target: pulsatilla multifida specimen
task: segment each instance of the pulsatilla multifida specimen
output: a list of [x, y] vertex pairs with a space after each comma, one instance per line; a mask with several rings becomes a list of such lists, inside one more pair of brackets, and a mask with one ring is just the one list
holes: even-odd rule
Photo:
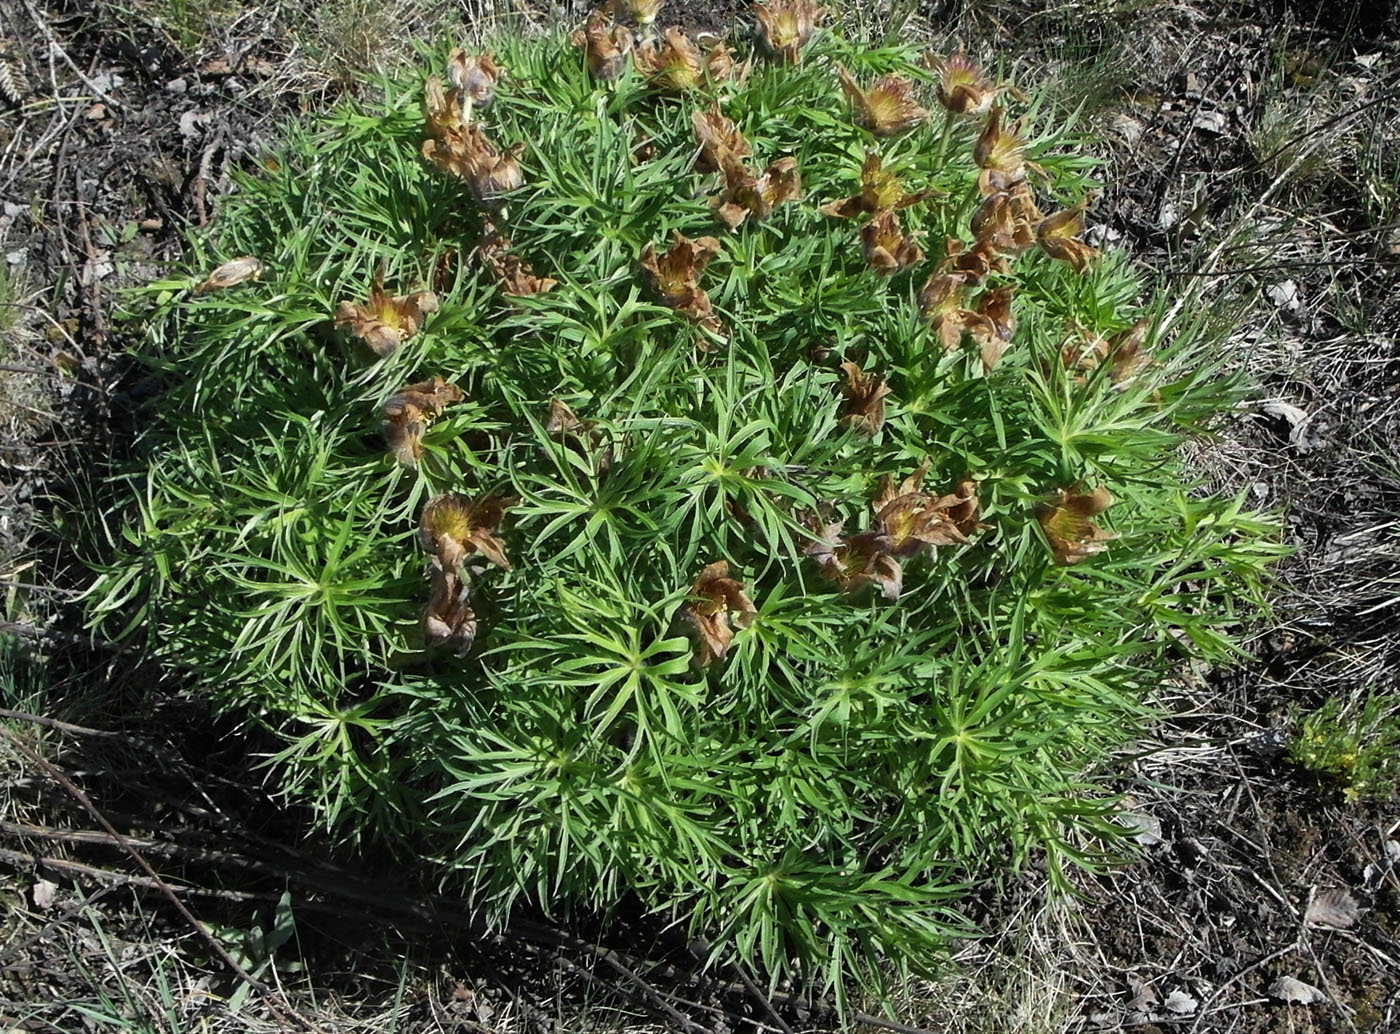
[[979, 345], [984, 368], [988, 373], [999, 363], [1012, 339], [1016, 324], [1012, 311], [1014, 288], [1008, 285], [983, 292], [970, 308], [964, 308], [963, 299], [968, 282], [966, 277], [955, 272], [935, 271], [927, 279], [917, 295], [922, 313], [930, 320], [931, 326], [942, 347], [949, 351], [958, 347], [966, 335]]
[[845, 399], [840, 420], [841, 424], [869, 437], [880, 431], [885, 421], [885, 398], [891, 393], [883, 376], [863, 372], [860, 366], [853, 362], [845, 362], [841, 367], [846, 376], [846, 383], [841, 389]]
[[430, 585], [428, 602], [423, 617], [423, 631], [426, 645], [451, 645], [460, 656], [470, 650], [476, 636], [476, 618], [471, 606], [471, 580], [464, 563], [471, 554], [477, 553], [501, 567], [509, 567], [502, 543], [496, 533], [506, 510], [518, 503], [518, 499], [489, 493], [473, 501], [456, 494], [448, 494], [434, 498], [425, 506], [420, 518], [419, 536], [421, 545], [430, 554]]
[[264, 264], [257, 258], [250, 256], [242, 256], [224, 263], [211, 272], [207, 278], [194, 288], [195, 295], [229, 288], [260, 276], [264, 269]]
[[460, 92], [455, 89], [444, 95], [440, 80], [435, 77], [428, 79], [425, 89], [428, 139], [422, 143], [422, 155], [444, 172], [465, 181], [479, 201], [488, 205], [497, 205], [501, 196], [523, 185], [523, 177], [518, 160], [524, 145], [517, 145], [505, 151], [500, 150], [490, 141], [479, 123], [466, 121], [456, 99]]
[[489, 50], [479, 55], [469, 55], [459, 47], [452, 52], [448, 64], [448, 80], [466, 109], [466, 102], [476, 108], [486, 109], [494, 100], [496, 86], [504, 71], [495, 61], [493, 53]]
[[924, 121], [928, 114], [913, 98], [913, 83], [905, 77], [889, 74], [878, 77], [868, 90], [862, 88], [844, 67], [838, 64], [836, 69], [843, 90], [855, 113], [857, 123], [878, 136], [891, 136], [905, 131]]
[[1118, 538], [1118, 534], [1102, 529], [1093, 523], [1093, 518], [1104, 513], [1113, 502], [1112, 495], [1102, 486], [1087, 492], [1077, 489], [1062, 490], [1052, 499], [1039, 503], [1034, 511], [1051, 549], [1055, 563], [1066, 566], [1076, 564], [1107, 549], [1107, 543]]
[[692, 113], [692, 128], [699, 150], [696, 157], [695, 170], [702, 173], [721, 172], [725, 169], [726, 159], [740, 160], [752, 154], [752, 146], [733, 121], [724, 116], [716, 106], [707, 111], [696, 111]]
[[860, 192], [848, 198], [822, 206], [820, 210], [823, 214], [846, 219], [901, 209], [917, 203], [932, 195], [935, 191], [929, 190], [912, 193], [905, 193], [896, 174], [884, 167], [880, 155], [873, 151], [868, 151], [860, 169]]
[[634, 65], [654, 89], [670, 92], [686, 92], [703, 86], [707, 80], [727, 79], [734, 71], [733, 57], [723, 42], [716, 42], [705, 54], [680, 28], [672, 27], [665, 30], [661, 40], [649, 39], [642, 42], [634, 51]]
[[751, 216], [755, 222], [766, 220], [772, 213], [776, 205], [798, 199], [801, 194], [801, 182], [795, 159], [789, 156], [771, 162], [762, 173], [756, 174], [738, 158], [729, 153], [723, 157], [724, 188], [721, 194], [710, 202], [720, 220], [730, 229], [735, 229]]
[[612, 81], [620, 77], [625, 69], [627, 56], [632, 52], [634, 39], [631, 30], [615, 23], [604, 13], [595, 11], [588, 18], [584, 26], [573, 33], [571, 37], [572, 44], [585, 48], [585, 59], [590, 73], [594, 78], [605, 81]]
[[960, 115], [979, 115], [986, 112], [995, 98], [1004, 92], [1024, 101], [1024, 96], [1014, 87], [1006, 85], [997, 86], [988, 79], [979, 66], [965, 55], [958, 54], [945, 58], [928, 53], [924, 57], [924, 65], [939, 76], [936, 90], [939, 103], [950, 113]]
[[864, 256], [871, 269], [881, 276], [891, 276], [921, 261], [925, 255], [914, 237], [904, 233], [898, 213], [894, 211], [885, 211], [877, 214], [860, 228]]
[[350, 334], [361, 339], [379, 356], [387, 357], [395, 353], [405, 340], [417, 333], [426, 315], [439, 309], [439, 301], [436, 295], [428, 290], [404, 296], [389, 296], [383, 289], [381, 273], [376, 275], [367, 303], [362, 304], [346, 301], [339, 302], [334, 325], [348, 330]]
[[692, 321], [716, 333], [722, 332], [722, 325], [714, 313], [707, 293], [699, 287], [699, 277], [711, 260], [720, 253], [721, 247], [717, 239], [708, 236], [691, 240], [673, 229], [671, 249], [658, 257], [654, 244], [648, 243], [639, 262], [661, 304], [682, 314]]
[[1027, 161], [1025, 145], [1019, 134], [1019, 125], [1005, 125], [1003, 109], [995, 105], [990, 111], [983, 129], [974, 145], [973, 160], [980, 170], [978, 182], [980, 192], [984, 197], [999, 191], [1008, 191], [1025, 180], [1030, 170], [1039, 170], [1039, 166]]
[[440, 559], [446, 568], [456, 569], [473, 553], [479, 553], [490, 562], [502, 568], [510, 568], [503, 543], [496, 534], [506, 511], [519, 503], [518, 498], [488, 493], [473, 500], [454, 493], [448, 493], [434, 498], [425, 506], [420, 518], [420, 540], [425, 550]]
[[875, 585], [886, 599], [897, 600], [902, 592], [902, 561], [939, 546], [963, 544], [979, 527], [980, 506], [972, 480], [961, 481], [952, 493], [937, 498], [920, 490], [930, 464], [925, 460], [918, 469], [896, 486], [889, 477], [883, 478], [872, 504], [874, 519], [870, 530], [842, 537], [843, 522], [827, 523], [817, 528], [821, 536], [810, 543], [805, 553], [818, 562], [822, 575], [850, 593]]
[[790, 64], [799, 64], [801, 57], [801, 51], [811, 39], [818, 26], [829, 12], [811, 0], [767, 0], [753, 4], [752, 12], [759, 25], [763, 45], [767, 52], [778, 60]]
[[1078, 239], [1084, 230], [1083, 218], [1088, 200], [1044, 218], [1036, 227], [1036, 238], [1042, 249], [1052, 257], [1068, 263], [1078, 272], [1083, 272], [1087, 267], [1089, 260], [1097, 254], [1096, 250]]
[[479, 247], [478, 254], [499, 284], [503, 293], [510, 297], [519, 297], [546, 293], [558, 285], [558, 281], [552, 278], [536, 276], [530, 264], [511, 251], [511, 242], [500, 233], [491, 231]]
[[705, 566], [691, 589], [692, 600], [681, 609], [681, 617], [691, 628], [695, 640], [693, 664], [700, 669], [724, 658], [732, 641], [735, 627], [744, 628], [751, 624], [757, 611], [744, 590], [744, 583], [729, 577], [727, 561], [722, 560]]
[[1141, 371], [1153, 363], [1146, 350], [1147, 338], [1151, 324], [1150, 320], [1142, 319], [1126, 329], [1108, 338], [1097, 336], [1071, 342], [1061, 349], [1062, 364], [1071, 372], [1076, 382], [1084, 383], [1089, 375], [1105, 368], [1110, 383], [1118, 387], [1124, 387]]
[[422, 452], [422, 439], [430, 422], [449, 405], [462, 400], [465, 396], [458, 386], [436, 376], [427, 381], [411, 384], [399, 389], [382, 407], [382, 431], [390, 450], [402, 465], [415, 466]]

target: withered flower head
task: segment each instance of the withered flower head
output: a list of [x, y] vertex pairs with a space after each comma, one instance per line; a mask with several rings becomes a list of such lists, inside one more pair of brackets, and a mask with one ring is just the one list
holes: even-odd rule
[[879, 275], [891, 276], [921, 261], [925, 255], [914, 237], [904, 234], [898, 214], [893, 211], [885, 211], [877, 214], [868, 222], [862, 226], [860, 232], [865, 259], [870, 267]]
[[974, 146], [973, 160], [982, 171], [979, 175], [979, 190], [984, 196], [1001, 191], [1009, 191], [1013, 185], [1024, 180], [1031, 165], [1026, 161], [1024, 144], [1019, 135], [1019, 125], [1005, 126], [1003, 122], [1003, 111], [998, 105], [990, 109], [985, 126]]
[[591, 75], [598, 80], [611, 81], [620, 77], [625, 67], [626, 57], [633, 49], [633, 36], [630, 30], [623, 26], [614, 24], [605, 13], [595, 11], [588, 18], [584, 26], [573, 33], [571, 39], [572, 45], [584, 47], [587, 66]]
[[838, 63], [836, 68], [843, 90], [855, 112], [857, 123], [879, 136], [891, 136], [907, 130], [923, 121], [928, 113], [913, 100], [913, 83], [905, 77], [889, 74], [878, 77], [868, 90], [863, 90], [845, 68]]
[[1063, 364], [1067, 370], [1076, 371], [1074, 379], [1082, 384], [1093, 373], [1106, 365], [1109, 381], [1116, 386], [1126, 386], [1141, 371], [1153, 362], [1145, 350], [1146, 340], [1152, 322], [1145, 318], [1107, 339], [1097, 336], [1065, 345], [1061, 351]]
[[827, 9], [820, 6], [812, 0], [767, 0], [753, 4], [752, 11], [759, 24], [764, 45], [770, 54], [781, 61], [791, 64], [799, 64], [802, 49], [811, 39], [818, 25], [828, 13]]
[[398, 390], [382, 407], [382, 429], [386, 442], [398, 461], [405, 466], [416, 466], [422, 450], [422, 438], [430, 421], [439, 414], [450, 404], [462, 400], [465, 396], [457, 385], [447, 382], [439, 375], [430, 380], [406, 386]]
[[979, 239], [970, 248], [960, 239], [950, 238], [945, 241], [945, 258], [941, 266], [944, 271], [958, 275], [967, 285], [976, 286], [992, 273], [1008, 273], [1011, 267], [993, 239]]
[[578, 433], [588, 429], [588, 425], [579, 420], [570, 406], [561, 400], [556, 398], [550, 400], [545, 428], [546, 432], [553, 435], [565, 435]]
[[819, 525], [804, 552], [818, 563], [821, 576], [834, 583], [845, 592], [855, 594], [870, 586], [877, 586], [882, 596], [889, 601], [897, 601], [902, 591], [902, 567], [899, 561], [882, 548], [879, 532], [867, 532], [841, 538], [842, 523]]
[[938, 75], [937, 97], [941, 105], [951, 113], [963, 115], [979, 115], [986, 112], [997, 95], [1007, 91], [1018, 97], [1022, 96], [1014, 87], [994, 85], [974, 62], [962, 53], [945, 59], [931, 54], [925, 54], [924, 65]]
[[1016, 325], [1016, 321], [1012, 311], [1013, 286], [1006, 285], [986, 292], [979, 297], [975, 309], [981, 320], [985, 332], [977, 337], [980, 346], [984, 370], [989, 373], [998, 365], [1013, 337]]
[[469, 55], [459, 47], [453, 51], [448, 64], [448, 82], [475, 107], [483, 109], [488, 108], [494, 99], [495, 88], [504, 70], [495, 63], [493, 53], [489, 51], [479, 55]]
[[425, 291], [405, 296], [392, 297], [383, 292], [382, 273], [377, 274], [368, 300], [364, 305], [347, 301], [339, 302], [334, 325], [347, 329], [351, 335], [360, 338], [379, 356], [387, 357], [396, 352], [403, 342], [418, 331], [426, 315], [439, 309], [439, 300], [433, 292]]
[[696, 171], [703, 173], [723, 171], [726, 157], [741, 159], [752, 154], [751, 145], [733, 122], [722, 114], [717, 105], [708, 111], [696, 111], [692, 113], [692, 127], [699, 149], [695, 164]]
[[862, 164], [860, 177], [861, 189], [859, 194], [821, 207], [820, 211], [824, 214], [841, 218], [853, 218], [862, 214], [873, 214], [881, 211], [902, 209], [919, 202], [932, 195], [934, 191], [928, 190], [910, 194], [904, 193], [896, 173], [884, 168], [880, 156], [875, 151], [868, 151]]
[[521, 143], [503, 152], [494, 147], [478, 123], [471, 123], [458, 130], [448, 130], [422, 143], [423, 156], [441, 170], [466, 181], [479, 201], [488, 205], [499, 203], [500, 195], [519, 188], [524, 182], [517, 158], [525, 147]]
[[1039, 503], [1036, 508], [1036, 517], [1049, 543], [1056, 563], [1065, 566], [1076, 564], [1093, 555], [1104, 552], [1108, 542], [1118, 538], [1118, 534], [1106, 531], [1093, 523], [1092, 518], [1104, 512], [1112, 503], [1112, 497], [1105, 488], [1100, 487], [1088, 492], [1073, 490], [1061, 490], [1054, 501]]
[[212, 291], [225, 289], [259, 277], [264, 269], [263, 263], [255, 257], [243, 256], [224, 263], [215, 269], [207, 278], [194, 288], [195, 294], [202, 294]]
[[436, 140], [443, 139], [464, 129], [466, 124], [460, 91], [455, 88], [445, 92], [441, 78], [433, 76], [426, 81], [424, 91], [424, 101], [426, 117], [426, 131], [429, 137]]
[[702, 86], [709, 72], [706, 61], [696, 44], [678, 28], [673, 26], [664, 31], [664, 43], [653, 39], [644, 40], [636, 49], [634, 59], [636, 66], [654, 88], [671, 92], [685, 92]]
[[558, 281], [551, 278], [542, 278], [535, 275], [530, 265], [510, 250], [510, 241], [498, 233], [492, 233], [482, 244], [479, 249], [480, 256], [500, 285], [504, 294], [510, 297], [534, 295], [547, 292], [557, 285]]
[[721, 250], [720, 241], [708, 236], [693, 240], [673, 229], [671, 249], [658, 258], [654, 244], [649, 243], [644, 250], [640, 262], [661, 304], [682, 314], [694, 322], [716, 333], [722, 333], [722, 325], [714, 313], [707, 293], [698, 286], [698, 278], [708, 264]]
[[756, 609], [745, 593], [743, 583], [729, 577], [728, 563], [721, 560], [706, 566], [692, 586], [691, 595], [696, 598], [682, 609], [681, 614], [684, 620], [692, 626], [696, 638], [693, 665], [703, 669], [713, 662], [724, 658], [732, 641], [734, 627], [747, 628], [755, 618]]
[[1087, 267], [1089, 260], [1097, 254], [1096, 250], [1077, 239], [1083, 233], [1084, 225], [1083, 216], [1088, 203], [1087, 199], [1078, 204], [1043, 219], [1036, 227], [1036, 238], [1043, 250], [1054, 258], [1067, 262], [1078, 272], [1083, 272]]
[[954, 494], [936, 497], [923, 493], [920, 488], [931, 462], [926, 458], [915, 472], [896, 488], [888, 476], [883, 478], [872, 505], [875, 512], [875, 534], [881, 550], [897, 558], [907, 558], [927, 549], [968, 542], [964, 527], [974, 531], [979, 507], [972, 482], [964, 482]]
[[444, 570], [455, 572], [468, 555], [478, 552], [489, 561], [503, 568], [509, 568], [503, 544], [495, 534], [506, 511], [520, 503], [519, 499], [489, 493], [473, 501], [453, 492], [435, 498], [425, 505], [420, 518], [419, 538], [423, 548], [439, 560]]
[[610, 0], [604, 10], [620, 21], [631, 21], [644, 30], [649, 28], [655, 21], [660, 10], [664, 4], [664, 0]]
[[962, 275], [934, 270], [920, 289], [917, 296], [921, 311], [928, 320], [944, 351], [952, 351], [960, 345], [965, 334], [981, 341], [992, 332], [991, 324], [980, 314], [963, 307], [963, 294], [966, 284]]
[[718, 82], [732, 79], [736, 82], [742, 82], [747, 79], [751, 67], [752, 61], [747, 61], [742, 65], [735, 65], [732, 51], [722, 39], [715, 39], [705, 52], [705, 66], [706, 72], [711, 81]]
[[724, 158], [724, 189], [721, 195], [712, 199], [711, 204], [719, 218], [731, 229], [735, 229], [751, 215], [756, 222], [768, 219], [776, 205], [799, 198], [801, 193], [801, 182], [794, 157], [775, 160], [758, 177], [737, 158], [728, 154]]
[[470, 582], [453, 570], [445, 569], [436, 556], [430, 563], [430, 590], [422, 621], [425, 645], [430, 646], [450, 646], [458, 656], [465, 656], [473, 645], [477, 628], [475, 615], [471, 605]]
[[885, 399], [891, 392], [882, 376], [872, 373], [866, 375], [855, 362], [846, 362], [840, 367], [846, 374], [847, 381], [841, 390], [846, 399], [840, 420], [841, 425], [852, 428], [865, 435], [873, 435], [879, 432], [885, 421]]
[[980, 242], [986, 242], [1001, 253], [1014, 256], [1022, 253], [1035, 244], [1036, 240], [1034, 227], [1025, 214], [1026, 210], [1010, 192], [998, 191], [987, 196], [973, 213], [970, 226], [975, 239]]

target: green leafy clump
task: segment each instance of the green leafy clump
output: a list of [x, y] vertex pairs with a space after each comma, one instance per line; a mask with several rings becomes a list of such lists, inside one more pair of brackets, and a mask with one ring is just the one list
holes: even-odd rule
[[1367, 799], [1391, 800], [1400, 790], [1400, 714], [1396, 713], [1394, 695], [1371, 691], [1362, 699], [1348, 704], [1336, 698], [1329, 699], [1316, 709], [1300, 717], [1298, 730], [1289, 746], [1288, 756], [1293, 762], [1338, 784], [1348, 801]]
[[709, 52], [696, 75], [675, 35], [629, 49], [614, 26], [594, 21], [599, 53], [553, 39], [501, 41], [486, 107], [462, 103], [481, 67], [452, 61], [454, 92], [419, 82], [386, 82], [382, 110], [347, 109], [299, 132], [228, 200], [214, 234], [193, 243], [201, 268], [253, 257], [212, 285], [199, 271], [153, 285], [141, 355], [154, 377], [140, 467], [115, 478], [120, 546], [90, 594], [96, 622], [143, 634], [164, 662], [286, 742], [270, 761], [287, 795], [315, 805], [328, 825], [428, 858], [494, 918], [524, 898], [557, 914], [636, 900], [705, 934], [717, 953], [826, 985], [935, 963], [941, 942], [966, 928], [952, 906], [977, 873], [1043, 856], [1051, 873], [1101, 860], [1114, 832], [1111, 797], [1085, 775], [1146, 716], [1141, 700], [1182, 658], [1231, 656], [1230, 633], [1276, 552], [1271, 522], [1191, 489], [1177, 446], [1238, 397], [1204, 320], [1166, 321], [1122, 255], [1097, 256], [1078, 237], [1090, 163], [1034, 102], [984, 83], [961, 61], [952, 87], [903, 48], [867, 50], [827, 33], [789, 62]]

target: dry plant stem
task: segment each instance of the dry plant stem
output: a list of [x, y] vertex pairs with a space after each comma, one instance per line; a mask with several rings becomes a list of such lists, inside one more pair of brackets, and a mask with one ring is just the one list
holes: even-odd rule
[[56, 54], [101, 101], [115, 110], [122, 110], [122, 105], [113, 98], [77, 66], [49, 28], [44, 16], [33, 5], [30, 0], [21, 0], [26, 11], [49, 45], [51, 55]]
[[[1165, 331], [1188, 305], [1195, 306], [1201, 301], [1207, 288], [1206, 280], [1227, 275], [1232, 271], [1219, 271], [1217, 267], [1223, 255], [1245, 228], [1253, 225], [1256, 215], [1279, 191], [1327, 139], [1323, 137], [1310, 142], [1274, 180], [1264, 192], [1236, 221], [1231, 229], [1212, 250], [1197, 275], [1201, 277], [1199, 290], [1185, 291], [1168, 311], [1161, 322], [1161, 331]], [[1328, 129], [1339, 129], [1350, 122], [1370, 106], [1369, 101], [1327, 124]]]
[[28, 761], [43, 771], [77, 801], [103, 828], [112, 841], [124, 850], [210, 948], [240, 980], [264, 995], [266, 1006], [276, 1019], [286, 1025], [290, 1016], [311, 1034], [324, 1034], [318, 1026], [284, 1002], [285, 1013], [271, 1002], [271, 989], [248, 973], [195, 917], [167, 884], [123, 835], [116, 830], [80, 789], [58, 768], [38, 755], [11, 731], [0, 725], [0, 736]]

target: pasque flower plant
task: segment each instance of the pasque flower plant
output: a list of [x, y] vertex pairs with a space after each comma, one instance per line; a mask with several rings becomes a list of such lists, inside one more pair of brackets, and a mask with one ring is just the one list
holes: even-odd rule
[[444, 54], [420, 76], [383, 82], [383, 105], [349, 107], [290, 137], [278, 161], [243, 179], [211, 233], [192, 240], [192, 269], [151, 285], [140, 351], [155, 385], [135, 468], [113, 473], [107, 523], [115, 541], [90, 595], [93, 619], [113, 634], [143, 632], [162, 663], [279, 742], [267, 761], [283, 789], [348, 838], [379, 838], [432, 867], [494, 921], [525, 900], [562, 918], [634, 901], [706, 937], [717, 956], [837, 989], [936, 964], [945, 939], [968, 929], [954, 907], [969, 881], [1032, 862], [1060, 881], [1069, 866], [1102, 864], [1117, 844], [1111, 794], [1090, 775], [1145, 716], [1144, 697], [1185, 657], [1223, 658], [1276, 550], [1270, 521], [1191, 489], [1177, 447], [1238, 398], [1207, 313], [1173, 321], [1123, 257], [1083, 242], [1092, 209], [1091, 163], [1038, 101], [993, 81], [964, 58], [926, 63], [904, 47], [869, 49], [822, 29], [816, 5], [773, 0], [760, 8], [763, 38], [699, 46], [647, 4], [615, 5], [568, 38], [499, 38], [490, 54]]

